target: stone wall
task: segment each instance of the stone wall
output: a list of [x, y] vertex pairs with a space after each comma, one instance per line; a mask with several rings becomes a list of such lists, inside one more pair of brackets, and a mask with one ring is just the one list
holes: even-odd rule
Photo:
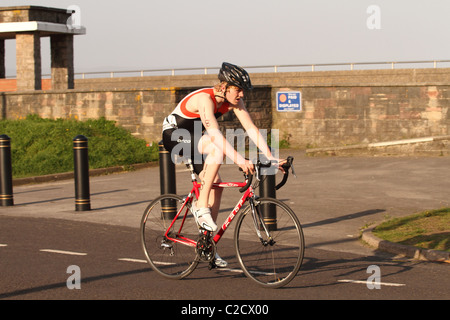
[[297, 145], [314, 147], [335, 146], [431, 136], [450, 135], [450, 86], [392, 86], [364, 87], [289, 87], [288, 89], [302, 91], [303, 111], [286, 113], [273, 112], [273, 127], [282, 130], [281, 136]]
[[[288, 140], [293, 147], [318, 147], [337, 146], [431, 136], [450, 135], [450, 69], [436, 69], [371, 70], [349, 71], [274, 73], [250, 74], [256, 89], [247, 96], [247, 106], [257, 126], [266, 129], [272, 128], [280, 130], [280, 139]], [[101, 117], [116, 121], [136, 135], [149, 141], [159, 141], [163, 119], [187, 93], [198, 88], [213, 86], [217, 80], [215, 75], [171, 76], [75, 80], [75, 90], [62, 90], [2, 93], [2, 114], [4, 118], [17, 119], [33, 113], [52, 118], [70, 118], [83, 119]], [[278, 112], [276, 106], [276, 92], [287, 90], [300, 91], [302, 95], [302, 112]], [[232, 113], [224, 117], [221, 123], [223, 128], [233, 128], [238, 124]]]
[[313, 72], [281, 77], [272, 82], [272, 94], [273, 108], [275, 108], [275, 93], [280, 90], [293, 90], [302, 92], [302, 112], [281, 113], [274, 110], [272, 128], [280, 128], [280, 137], [291, 141], [292, 145], [314, 147], [337, 146], [431, 136], [450, 135], [450, 69], [405, 69], [403, 70], [381, 70], [322, 72]]
[[[51, 51], [51, 70], [52, 88], [57, 90], [62, 89], [74, 89], [74, 60], [73, 35], [86, 33], [84, 28], [76, 29], [68, 29], [66, 23], [71, 15], [66, 9], [51, 8], [36, 6], [17, 6], [13, 7], [0, 7], [0, 23], [11, 23], [10, 31], [2, 31], [0, 34], [0, 79], [5, 78], [5, 55], [4, 48], [6, 39], [16, 39], [16, 58], [17, 90], [22, 91], [27, 91], [42, 90], [41, 77], [41, 37], [50, 37]], [[32, 22], [34, 23], [24, 25], [23, 22]]]
[[24, 32], [16, 34], [16, 47], [17, 81], [17, 90], [42, 90], [41, 81], [41, 57], [40, 34], [33, 32]]
[[103, 117], [115, 121], [120, 125], [129, 130], [132, 134], [150, 141], [158, 141], [161, 129], [161, 125], [165, 113], [172, 109], [175, 103], [175, 89], [159, 89], [155, 90], [117, 90], [113, 91], [103, 90], [91, 91], [77, 90], [55, 91], [24, 92], [4, 93], [4, 99], [0, 99], [2, 103], [2, 114], [9, 119], [19, 119], [24, 118], [29, 114], [36, 114], [44, 118], [69, 118], [81, 120]]
[[[4, 119], [23, 119], [29, 114], [36, 114], [44, 118], [69, 118], [83, 120], [102, 117], [114, 121], [128, 130], [134, 135], [150, 142], [158, 142], [161, 138], [162, 123], [165, 116], [169, 114], [180, 100], [188, 93], [198, 88], [159, 88], [155, 89], [148, 89], [84, 90], [57, 90], [28, 92], [16, 92], [0, 93], [1, 111]], [[258, 88], [248, 99], [248, 108], [254, 115], [255, 123], [262, 128], [270, 129], [271, 125], [270, 89]], [[220, 121], [222, 129], [233, 128], [237, 122], [233, 114], [229, 113]], [[256, 101], [261, 97], [263, 101]]]
[[39, 21], [55, 23], [65, 24], [67, 20], [70, 16], [65, 9], [52, 8], [39, 6], [15, 6], [13, 7], [0, 7], [0, 23], [20, 22], [35, 21]]

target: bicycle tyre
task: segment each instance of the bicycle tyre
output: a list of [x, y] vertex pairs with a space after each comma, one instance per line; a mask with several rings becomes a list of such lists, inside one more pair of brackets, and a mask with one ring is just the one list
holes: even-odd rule
[[[181, 279], [186, 277], [194, 271], [199, 262], [197, 258], [196, 248], [185, 244], [180, 243], [168, 240], [164, 235], [172, 222], [176, 212], [178, 212], [184, 202], [182, 197], [174, 194], [165, 194], [154, 199], [148, 206], [143, 214], [140, 227], [141, 241], [141, 245], [147, 260], [154, 271], [163, 276], [170, 279]], [[171, 228], [172, 238], [179, 238], [181, 235], [190, 239], [197, 241], [198, 237], [198, 229], [193, 216], [189, 212], [189, 208], [184, 208], [177, 220]], [[185, 215], [187, 214], [182, 230], [179, 229]]]
[[[234, 239], [235, 248], [238, 259], [242, 269], [246, 276], [255, 281], [261, 286], [269, 288], [278, 288], [286, 285], [296, 276], [302, 264], [304, 253], [304, 238], [302, 228], [299, 220], [291, 208], [283, 202], [273, 198], [260, 198], [255, 201], [256, 205], [255, 208], [261, 212], [262, 206], [270, 206], [272, 210], [276, 210], [276, 230], [270, 231], [270, 235], [275, 242], [274, 244], [266, 244], [265, 246], [257, 235], [255, 224], [252, 217], [251, 206], [247, 206], [245, 210], [241, 212], [237, 220]], [[264, 231], [261, 231], [264, 240], [269, 241]], [[262, 230], [261, 224], [257, 227]]]

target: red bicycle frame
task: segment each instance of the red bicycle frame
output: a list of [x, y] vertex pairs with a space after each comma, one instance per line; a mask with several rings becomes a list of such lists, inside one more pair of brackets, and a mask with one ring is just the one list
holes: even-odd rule
[[[171, 241], [181, 243], [189, 246], [196, 247], [197, 243], [196, 241], [185, 237], [181, 235], [181, 231], [183, 227], [185, 220], [187, 216], [187, 210], [184, 216], [179, 229], [175, 238], [170, 236], [168, 232], [172, 229], [173, 225], [183, 211], [183, 209], [189, 210], [186, 206], [187, 203], [190, 202], [194, 195], [194, 193], [198, 200], [199, 194], [199, 189], [201, 188], [201, 184], [196, 181], [192, 181], [193, 183], [193, 187], [175, 216], [165, 234], [165, 237]], [[253, 189], [250, 185], [244, 192], [242, 196], [239, 201], [226, 219], [222, 225], [220, 229], [213, 238], [213, 241], [217, 244], [226, 230], [241, 208], [247, 199], [253, 196]], [[246, 182], [222, 182], [220, 183], [214, 183], [212, 188], [231, 188], [242, 187], [246, 186]]]

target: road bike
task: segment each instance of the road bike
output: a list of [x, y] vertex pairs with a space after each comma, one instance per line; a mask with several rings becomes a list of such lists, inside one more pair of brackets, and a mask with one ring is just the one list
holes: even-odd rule
[[[201, 184], [197, 182], [192, 164], [189, 160], [186, 164], [191, 173], [192, 189], [185, 198], [175, 194], [164, 194], [153, 200], [145, 210], [140, 225], [141, 244], [148, 262], [154, 271], [167, 278], [174, 279], [182, 279], [191, 274], [200, 262], [209, 262], [209, 269], [214, 268], [216, 246], [233, 220], [237, 219], [234, 235], [234, 246], [239, 263], [245, 275], [264, 287], [277, 288], [288, 284], [297, 274], [302, 264], [304, 252], [304, 238], [302, 228], [298, 218], [292, 209], [286, 204], [274, 198], [259, 198], [254, 191], [260, 181], [265, 177], [261, 175], [261, 168], [267, 168], [274, 164], [257, 162], [255, 166], [255, 182], [252, 186], [253, 176], [244, 174], [245, 182], [223, 182], [214, 184], [213, 188], [238, 188], [243, 195], [215, 234], [198, 226], [191, 211], [192, 203], [199, 195]], [[283, 165], [284, 173], [283, 179], [275, 188], [279, 189], [286, 183], [293, 161], [293, 157], [288, 157], [287, 162]], [[242, 211], [241, 209], [247, 201], [247, 205]]]

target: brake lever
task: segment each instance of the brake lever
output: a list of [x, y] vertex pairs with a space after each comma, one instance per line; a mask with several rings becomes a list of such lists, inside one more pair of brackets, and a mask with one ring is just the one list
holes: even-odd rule
[[291, 170], [294, 177], [297, 178], [297, 176], [296, 176], [293, 164], [291, 164]]
[[257, 181], [260, 181], [260, 164], [261, 164], [259, 160], [257, 161], [257, 165], [255, 165], [255, 174]]

